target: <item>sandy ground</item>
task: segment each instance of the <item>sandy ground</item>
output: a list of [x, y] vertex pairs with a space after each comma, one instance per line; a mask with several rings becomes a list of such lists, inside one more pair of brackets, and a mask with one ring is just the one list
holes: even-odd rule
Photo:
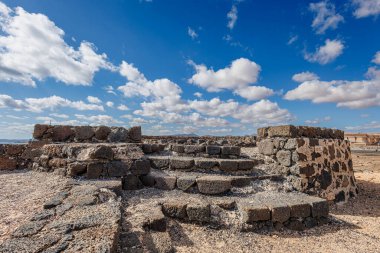
[[[329, 224], [302, 232], [289, 231], [252, 233], [242, 233], [235, 231], [212, 229], [189, 224], [180, 224], [174, 221], [170, 221], [170, 237], [178, 252], [281, 252], [380, 252], [380, 152], [376, 153], [353, 153], [353, 161], [360, 192], [358, 197], [351, 200], [347, 203], [334, 206], [331, 211], [331, 220]], [[65, 184], [65, 179], [48, 173], [40, 173], [22, 171], [9, 173], [0, 171], [0, 244], [20, 222], [28, 218], [40, 208], [41, 204], [61, 189]]]
[[66, 179], [50, 173], [40, 173], [29, 171], [22, 171], [12, 172], [0, 171], [0, 244], [7, 238], [8, 238], [11, 232], [23, 222], [32, 217], [36, 212], [41, 211], [41, 207], [44, 202], [49, 199], [58, 192], [65, 186]]

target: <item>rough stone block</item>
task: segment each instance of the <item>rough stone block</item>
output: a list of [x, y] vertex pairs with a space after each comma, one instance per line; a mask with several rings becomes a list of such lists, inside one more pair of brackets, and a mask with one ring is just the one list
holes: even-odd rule
[[114, 155], [112, 148], [109, 146], [100, 146], [93, 148], [89, 153], [90, 160], [91, 159], [103, 159], [112, 160]]
[[133, 126], [135, 127], [131, 127], [128, 132], [129, 139], [133, 142], [141, 142], [142, 137], [141, 126]]
[[206, 194], [214, 195], [215, 194], [221, 194], [226, 192], [230, 190], [231, 188], [231, 181], [232, 180], [227, 177], [221, 176], [205, 176], [201, 177], [196, 179], [198, 180], [196, 180], [199, 192]]
[[153, 176], [149, 174], [148, 175], [144, 175], [139, 177], [143, 185], [147, 187], [153, 187], [155, 184], [155, 180], [154, 176]]
[[312, 217], [328, 217], [329, 211], [329, 205], [327, 201], [327, 200], [319, 198], [312, 198], [310, 202], [311, 206], [311, 211]]
[[10, 156], [15, 156], [19, 155], [24, 151], [25, 147], [25, 145], [19, 144], [8, 144], [6, 147], [6, 154]]
[[72, 177], [84, 174], [85, 172], [86, 174], [87, 166], [85, 163], [75, 162], [70, 164], [69, 163], [67, 170], [67, 175]]
[[183, 191], [187, 191], [188, 190], [193, 186], [196, 184], [196, 177], [194, 176], [182, 176], [184, 177], [179, 177], [177, 180], [177, 188]]
[[143, 144], [142, 147], [142, 149], [145, 154], [149, 154], [152, 153], [152, 148], [151, 144]]
[[210, 205], [207, 203], [189, 203], [186, 208], [186, 212], [189, 219], [191, 221], [203, 223], [211, 221], [210, 220], [211, 213], [210, 209]]
[[195, 166], [198, 168], [208, 170], [213, 168], [219, 165], [217, 160], [211, 159], [196, 159], [195, 162]]
[[96, 179], [101, 177], [104, 173], [104, 164], [102, 163], [89, 163], [87, 166], [87, 170], [86, 177], [89, 179]]
[[238, 161], [236, 160], [230, 160], [224, 159], [226, 160], [219, 160], [219, 166], [220, 170], [228, 172], [234, 171], [238, 170]]
[[265, 221], [270, 220], [271, 216], [271, 215], [270, 211], [268, 207], [262, 203], [253, 201], [248, 201], [250, 202], [242, 202], [238, 204], [239, 209], [241, 213], [243, 223], [251, 223], [259, 221]]
[[53, 158], [48, 161], [48, 166], [51, 168], [59, 168], [64, 167], [68, 164], [67, 163], [66, 159], [60, 158]]
[[293, 150], [297, 148], [297, 139], [293, 138], [289, 139], [288, 139], [285, 144], [284, 147], [285, 149], [289, 150]]
[[162, 204], [162, 210], [164, 214], [165, 215], [169, 217], [181, 219], [185, 219], [187, 215], [186, 216], [186, 212], [187, 202], [178, 200], [176, 201], [168, 201]]
[[184, 148], [184, 152], [187, 154], [204, 153], [205, 151], [205, 146], [195, 145], [185, 145]]
[[141, 189], [143, 185], [142, 184], [138, 176], [134, 175], [127, 175], [122, 178], [122, 186], [123, 190], [136, 190]]
[[106, 164], [109, 178], [110, 177], [121, 177], [127, 174], [129, 169], [128, 164], [125, 163], [121, 161], [111, 161]]
[[166, 190], [171, 190], [175, 189], [176, 185], [177, 178], [174, 176], [164, 175], [160, 175], [158, 176], [154, 176], [155, 180], [155, 187], [159, 189]]
[[184, 145], [172, 145], [172, 151], [179, 153], [184, 153]]
[[34, 127], [33, 138], [37, 139], [41, 139], [45, 133], [49, 128], [49, 126], [48, 125], [36, 124]]
[[232, 187], [243, 187], [248, 186], [250, 185], [252, 180], [251, 177], [245, 176], [235, 176], [231, 177], [231, 183]]
[[149, 157], [150, 162], [152, 167], [156, 169], [164, 169], [169, 168], [169, 165], [170, 161], [169, 157], [161, 157], [155, 156], [157, 157]]
[[129, 136], [128, 134], [128, 130], [122, 127], [113, 127], [112, 126], [111, 131], [108, 136], [108, 141], [111, 142], [125, 142], [127, 141]]
[[288, 203], [291, 212], [290, 213], [291, 217], [298, 217], [296, 218], [305, 217], [309, 217], [311, 214], [311, 208], [310, 204], [300, 201], [294, 200]]
[[149, 173], [150, 171], [150, 164], [149, 160], [145, 159], [139, 159], [135, 161], [133, 166], [131, 166], [131, 173], [135, 175], [145, 175]]
[[105, 126], [100, 126], [95, 129], [95, 133], [94, 134], [96, 139], [101, 140], [107, 140], [109, 133], [110, 135], [111, 129], [109, 127]]
[[239, 160], [238, 163], [238, 170], [251, 170], [253, 169], [255, 165], [255, 161], [253, 160]]
[[276, 155], [277, 160], [280, 164], [288, 167], [291, 166], [292, 161], [291, 156], [292, 155], [291, 151], [287, 150], [281, 150], [277, 152]]
[[268, 137], [290, 137], [292, 138], [297, 136], [297, 129], [295, 126], [289, 125], [285, 125], [283, 126], [275, 126], [269, 127], [268, 132]]
[[275, 149], [273, 141], [270, 139], [263, 139], [265, 140], [261, 140], [258, 144], [258, 147], [259, 153], [266, 155], [272, 155], [276, 153], [276, 149]]
[[89, 126], [75, 126], [74, 130], [75, 134], [75, 139], [79, 141], [87, 140], [91, 139], [94, 135], [95, 133], [93, 127]]
[[271, 218], [273, 222], [278, 222], [282, 223], [288, 220], [289, 220], [291, 211], [289, 205], [288, 207], [285, 203], [281, 203], [275, 204], [273, 203], [268, 205], [271, 211]]
[[17, 168], [17, 160], [9, 158], [8, 156], [3, 155], [1, 156], [0, 157], [0, 170], [13, 170]]
[[219, 146], [206, 146], [206, 153], [210, 155], [220, 155], [221, 151], [221, 147]]
[[56, 142], [61, 142], [66, 141], [74, 137], [74, 132], [70, 126], [54, 126], [52, 132], [52, 140]]
[[241, 148], [237, 146], [225, 146], [221, 147], [221, 154], [224, 155], [229, 155], [240, 156]]
[[191, 170], [194, 166], [194, 159], [185, 157], [178, 157], [174, 158], [174, 157], [170, 159], [170, 169], [173, 170]]
[[143, 222], [143, 228], [147, 230], [160, 231], [166, 231], [167, 224], [166, 223], [166, 219], [162, 211], [162, 208], [159, 206], [153, 206], [149, 211], [148, 209], [146, 215], [147, 219]]

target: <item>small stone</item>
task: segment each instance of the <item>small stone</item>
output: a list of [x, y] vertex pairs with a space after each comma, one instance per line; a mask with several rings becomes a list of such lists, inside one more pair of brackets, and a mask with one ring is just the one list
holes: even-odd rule
[[150, 162], [152, 167], [156, 169], [164, 169], [169, 168], [169, 164], [170, 162], [169, 157], [156, 157], [152, 156], [150, 157], [149, 158]]
[[141, 126], [133, 126], [135, 127], [131, 127], [128, 132], [129, 138], [132, 142], [141, 142], [142, 136], [141, 130]]
[[103, 175], [104, 165], [103, 163], [98, 163], [94, 162], [96, 163], [89, 163], [87, 166], [87, 170], [86, 177], [89, 179], [97, 179], [101, 177]]
[[270, 220], [271, 216], [270, 210], [269, 210], [267, 206], [259, 202], [251, 201], [249, 202], [242, 202], [238, 204], [239, 209], [242, 215], [242, 219], [244, 223], [251, 223], [259, 221], [265, 221]]
[[171, 158], [170, 161], [170, 169], [175, 170], [189, 170], [193, 168], [194, 166], [194, 159], [185, 157], [180, 157], [176, 158]]
[[276, 157], [279, 163], [283, 165], [288, 167], [291, 166], [291, 161], [292, 163], [291, 156], [291, 151], [287, 150], [281, 150], [277, 152]]
[[112, 160], [114, 155], [112, 148], [108, 146], [99, 146], [90, 151], [89, 155], [91, 159], [103, 159]]
[[93, 127], [89, 126], [76, 126], [74, 129], [75, 135], [75, 139], [79, 141], [88, 140], [89, 140], [93, 137], [95, 133], [94, 132]]
[[187, 205], [186, 210], [187, 215], [190, 221], [201, 222], [199, 223], [209, 222], [210, 220], [211, 211], [210, 210], [210, 205], [207, 203], [191, 203]]
[[213, 168], [219, 165], [217, 160], [209, 159], [196, 159], [195, 162], [195, 166], [198, 168], [208, 170]]
[[238, 170], [238, 161], [236, 160], [231, 159], [231, 160], [224, 159], [219, 161], [219, 166], [220, 170], [227, 172], [235, 171]]
[[50, 209], [55, 207], [61, 204], [63, 201], [68, 195], [68, 193], [66, 192], [61, 192], [57, 194], [54, 197], [48, 201], [44, 203], [43, 208], [46, 209]]
[[109, 134], [111, 131], [111, 129], [109, 127], [105, 126], [101, 126], [97, 127], [94, 134], [96, 139], [101, 140], [107, 140], [107, 138]]
[[276, 153], [276, 149], [275, 149], [273, 141], [270, 139], [263, 139], [265, 140], [261, 140], [258, 144], [258, 147], [259, 153], [266, 155], [272, 155]]
[[186, 209], [187, 203], [183, 201], [168, 201], [164, 203], [163, 202], [162, 209], [164, 214], [169, 217], [181, 219], [185, 219], [186, 217]]
[[36, 234], [46, 225], [48, 221], [46, 220], [43, 220], [41, 221], [28, 222], [28, 223], [22, 225], [15, 230], [12, 234], [13, 237], [23, 237], [30, 236]]
[[146, 159], [140, 159], [135, 161], [133, 166], [131, 168], [131, 173], [135, 175], [147, 175], [150, 171], [150, 161]]
[[72, 177], [84, 174], [85, 173], [86, 173], [87, 168], [86, 164], [77, 162], [75, 162], [70, 164], [69, 163], [67, 171], [67, 175]]

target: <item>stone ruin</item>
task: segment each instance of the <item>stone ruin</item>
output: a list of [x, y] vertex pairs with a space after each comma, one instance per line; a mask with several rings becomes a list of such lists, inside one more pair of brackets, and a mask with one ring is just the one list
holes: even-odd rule
[[[170, 243], [168, 222], [172, 219], [184, 223], [194, 223], [216, 229], [235, 229], [241, 231], [259, 231], [263, 229], [286, 229], [301, 230], [327, 223], [330, 203], [344, 201], [358, 194], [354, 175], [349, 141], [344, 140], [344, 131], [311, 127], [277, 126], [258, 129], [258, 136], [232, 137], [172, 137], [142, 136], [140, 126], [127, 129], [119, 127], [61, 126], [36, 125], [32, 136], [37, 140], [24, 145], [0, 145], [0, 171], [26, 168], [36, 171], [55, 173], [72, 179], [65, 189], [41, 207], [41, 212], [36, 214], [30, 222], [21, 225], [0, 248], [0, 252], [58, 252], [62, 251], [75, 252], [87, 247], [95, 252], [129, 252], [135, 249], [148, 252], [153, 248], [158, 252], [170, 252], [175, 250]], [[87, 229], [103, 231], [96, 234], [82, 233]]]

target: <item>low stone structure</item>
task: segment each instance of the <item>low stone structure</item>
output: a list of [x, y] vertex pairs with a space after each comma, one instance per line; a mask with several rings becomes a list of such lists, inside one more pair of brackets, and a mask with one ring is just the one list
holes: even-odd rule
[[56, 126], [48, 125], [36, 124], [34, 128], [33, 137], [38, 140], [45, 140], [53, 142], [81, 142], [85, 143], [98, 142], [105, 142], [116, 143], [120, 142], [127, 143], [141, 143], [141, 127], [139, 126], [134, 127], [127, 129], [123, 127], [118, 127], [98, 126], [94, 127], [90, 126], [74, 126], [54, 125]]
[[285, 175], [294, 176], [293, 184], [297, 190], [311, 194], [315, 194], [329, 200], [344, 201], [350, 197], [356, 196], [358, 190], [356, 184], [351, 156], [350, 143], [344, 139], [344, 132], [339, 130], [326, 129], [306, 127], [282, 126], [277, 126], [258, 129], [258, 136], [260, 140], [258, 144], [259, 152], [274, 159], [279, 164], [278, 171]]

